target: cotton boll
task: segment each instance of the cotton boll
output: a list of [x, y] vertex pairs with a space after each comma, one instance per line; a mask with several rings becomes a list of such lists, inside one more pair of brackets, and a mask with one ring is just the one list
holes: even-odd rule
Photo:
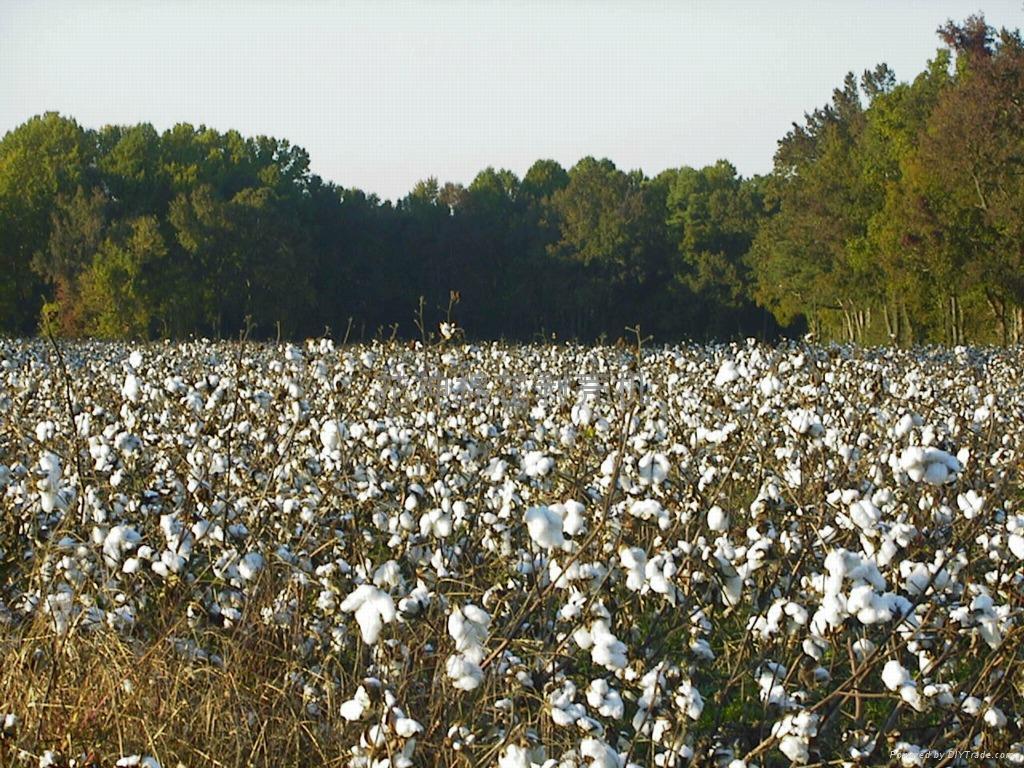
[[727, 530], [729, 525], [729, 518], [726, 512], [720, 507], [716, 505], [711, 508], [707, 514], [707, 522], [708, 526], [712, 531], [719, 532], [723, 532]]
[[343, 601], [340, 608], [343, 612], [354, 612], [364, 642], [369, 645], [375, 644], [379, 637], [383, 624], [393, 622], [397, 614], [391, 596], [376, 587], [364, 584], [360, 586]]
[[133, 372], [126, 375], [122, 390], [122, 394], [124, 398], [130, 402], [135, 403], [139, 402], [141, 395], [141, 387], [137, 377]]
[[584, 515], [584, 505], [576, 501], [569, 500], [563, 505], [564, 513], [562, 524], [564, 533], [572, 536], [576, 536], [583, 532], [586, 528], [586, 519]]
[[413, 719], [405, 717], [396, 718], [395, 725], [395, 732], [400, 736], [404, 738], [410, 738], [423, 731], [423, 726], [417, 721]]
[[538, 547], [548, 550], [564, 547], [565, 543], [562, 525], [562, 519], [557, 512], [546, 506], [530, 507], [526, 512], [524, 518], [530, 537]]
[[325, 450], [330, 451], [334, 451], [339, 450], [346, 431], [344, 424], [335, 420], [328, 420], [321, 425], [319, 436], [322, 444]]
[[371, 703], [368, 693], [361, 684], [357, 689], [353, 698], [342, 703], [340, 709], [340, 713], [342, 717], [351, 722], [361, 719], [369, 710]]
[[857, 526], [867, 535], [875, 537], [878, 533], [877, 525], [881, 519], [881, 511], [873, 504], [868, 500], [860, 500], [853, 503], [850, 508], [850, 517]]
[[483, 672], [479, 664], [461, 655], [452, 655], [446, 659], [446, 672], [454, 687], [460, 690], [467, 691], [473, 690], [481, 685], [483, 681]]
[[624, 669], [627, 663], [625, 644], [618, 640], [611, 632], [607, 620], [598, 620], [591, 625], [590, 635], [593, 643], [590, 649], [592, 660], [596, 663], [612, 671]]
[[676, 690], [674, 697], [674, 701], [678, 709], [684, 714], [692, 720], [698, 720], [704, 708], [704, 701], [699, 691], [693, 686], [689, 680], [685, 680]]
[[535, 478], [546, 476], [554, 468], [554, 460], [546, 456], [540, 451], [530, 451], [523, 457], [523, 471], [528, 477]]
[[1004, 729], [1007, 724], [1007, 718], [1001, 709], [989, 704], [986, 708], [983, 718], [984, 722], [991, 728], [999, 730]]
[[522, 746], [514, 745], [508, 745], [498, 757], [498, 768], [532, 768], [535, 764], [530, 760], [528, 750]]
[[610, 746], [604, 742], [593, 738], [584, 738], [580, 744], [580, 754], [589, 760], [588, 768], [625, 768], [625, 758], [621, 756]]
[[642, 457], [638, 463], [637, 468], [641, 484], [646, 485], [657, 485], [662, 483], [666, 479], [670, 466], [669, 460], [664, 454], [658, 453], [647, 453]]
[[640, 591], [646, 582], [645, 569], [647, 558], [646, 552], [639, 548], [622, 547], [619, 551], [620, 562], [626, 573], [626, 588], [632, 591]]
[[736, 363], [732, 360], [725, 360], [721, 365], [714, 380], [714, 387], [720, 387], [733, 382], [740, 378], [740, 373], [737, 368]]
[[264, 567], [265, 561], [262, 555], [257, 552], [251, 552], [242, 557], [237, 566], [239, 575], [242, 579], [249, 581], [253, 580]]
[[604, 679], [599, 678], [592, 681], [586, 692], [587, 703], [599, 712], [602, 716], [621, 721], [625, 710], [623, 701], [619, 693], [608, 684]]
[[886, 687], [891, 691], [896, 691], [903, 686], [912, 683], [909, 673], [897, 660], [888, 660], [883, 668], [882, 675], [882, 680]]
[[899, 460], [899, 467], [915, 482], [923, 482], [934, 485], [942, 485], [962, 470], [962, 465], [960, 461], [950, 454], [935, 448], [914, 446], [903, 450]]
[[449, 633], [456, 643], [456, 650], [461, 652], [474, 651], [480, 648], [486, 640], [491, 618], [487, 612], [472, 604], [467, 604], [461, 608], [455, 608], [449, 616], [447, 625]]

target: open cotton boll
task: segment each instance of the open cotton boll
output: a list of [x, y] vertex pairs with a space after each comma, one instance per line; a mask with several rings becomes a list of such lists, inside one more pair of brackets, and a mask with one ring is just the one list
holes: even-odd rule
[[460, 608], [455, 608], [449, 616], [447, 625], [449, 633], [456, 643], [456, 650], [460, 652], [475, 651], [481, 648], [486, 640], [491, 619], [487, 612], [473, 604], [467, 604]]
[[660, 484], [666, 479], [670, 466], [668, 458], [663, 453], [646, 453], [639, 461], [637, 465], [638, 474], [642, 485]]
[[394, 621], [396, 614], [394, 603], [390, 595], [374, 586], [365, 584], [359, 586], [342, 602], [340, 609], [344, 612], [354, 612], [364, 642], [369, 645], [376, 644], [384, 624]]
[[417, 721], [411, 718], [405, 717], [398, 717], [395, 722], [395, 732], [400, 736], [404, 738], [410, 738], [423, 731], [423, 726]]
[[141, 540], [140, 534], [132, 527], [123, 524], [112, 527], [103, 540], [102, 548], [106, 564], [112, 568], [116, 567], [121, 561], [122, 556], [136, 547]]
[[623, 718], [625, 710], [624, 703], [619, 693], [602, 678], [598, 678], [591, 681], [586, 693], [586, 698], [589, 705], [598, 711], [602, 716], [618, 720]]
[[528, 477], [535, 478], [542, 477], [548, 474], [554, 468], [554, 460], [546, 455], [541, 451], [530, 451], [524, 455], [522, 465], [523, 471]]
[[498, 768], [534, 768], [537, 764], [531, 761], [529, 751], [524, 747], [517, 745], [508, 745], [499, 756], [498, 761]]
[[526, 512], [524, 518], [530, 537], [538, 547], [548, 550], [564, 547], [565, 543], [562, 526], [563, 522], [556, 510], [546, 506], [530, 507]]
[[328, 451], [335, 451], [339, 449], [343, 440], [347, 435], [347, 431], [344, 424], [335, 420], [328, 420], [321, 425], [319, 436], [323, 447]]
[[738, 380], [741, 376], [740, 372], [737, 367], [735, 362], [730, 359], [726, 359], [720, 366], [714, 380], [714, 386], [720, 387]]
[[850, 507], [850, 518], [862, 531], [865, 535], [872, 536], [877, 536], [878, 532], [878, 524], [881, 519], [882, 513], [870, 500], [862, 499], [853, 503]]
[[963, 469], [961, 462], [955, 457], [944, 451], [929, 447], [913, 446], [902, 451], [899, 462], [900, 467], [913, 482], [923, 482], [933, 485], [941, 485], [945, 483]]
[[617, 753], [613, 748], [601, 740], [593, 738], [584, 738], [580, 744], [580, 755], [589, 760], [588, 768], [625, 768], [625, 758]]
[[984, 508], [984, 498], [973, 489], [969, 489], [966, 493], [959, 494], [957, 498], [957, 505], [963, 515], [967, 519], [972, 519], [978, 515]]
[[352, 698], [342, 703], [340, 707], [340, 713], [342, 717], [351, 722], [359, 720], [369, 711], [371, 703], [370, 697], [364, 687], [360, 685]]
[[141, 387], [137, 377], [133, 372], [126, 375], [122, 390], [122, 394], [125, 399], [133, 403], [137, 403], [140, 399], [141, 395]]
[[809, 762], [809, 741], [817, 734], [818, 716], [802, 710], [799, 714], [788, 714], [780, 721], [775, 723], [772, 728], [772, 734], [779, 739], [778, 749], [792, 762], [798, 764], [803, 764]]
[[250, 552], [241, 558], [237, 566], [239, 576], [244, 580], [249, 581], [255, 578], [265, 565], [265, 561], [262, 555], [258, 552]]
[[901, 687], [914, 684], [908, 670], [904, 667], [896, 660], [888, 660], [883, 668], [882, 675], [883, 684], [891, 691], [898, 691]]
[[473, 690], [482, 684], [484, 676], [483, 671], [479, 664], [463, 655], [456, 654], [448, 657], [446, 661], [446, 672], [455, 688], [465, 691]]
[[129, 755], [119, 759], [115, 764], [118, 768], [161, 768], [161, 765], [157, 759], [151, 756]]
[[708, 526], [712, 531], [719, 532], [723, 532], [727, 530], [729, 525], [729, 516], [722, 508], [717, 505], [708, 510], [707, 517]]
[[620, 563], [626, 572], [626, 587], [632, 591], [640, 591], [646, 582], [645, 569], [647, 558], [646, 552], [641, 548], [620, 547], [619, 552]]
[[627, 663], [626, 646], [611, 633], [607, 620], [600, 619], [592, 623], [590, 631], [590, 639], [592, 643], [590, 647], [591, 657], [594, 662], [612, 671], [624, 669]]
[[[583, 504], [574, 500], [570, 500], [561, 505], [552, 505], [556, 512], [562, 515], [562, 526], [564, 533], [570, 536], [575, 536], [583, 532], [586, 527], [586, 519], [583, 513], [585, 509]], [[561, 507], [561, 512], [559, 512], [559, 507]]]
[[704, 702], [700, 693], [692, 684], [689, 680], [684, 680], [676, 690], [674, 697], [674, 702], [679, 710], [692, 720], [699, 720], [704, 707]]
[[1011, 553], [1019, 559], [1024, 560], [1024, 530], [1018, 528], [1017, 530], [1022, 532], [1015, 532], [1010, 534], [1007, 539], [1007, 546]]

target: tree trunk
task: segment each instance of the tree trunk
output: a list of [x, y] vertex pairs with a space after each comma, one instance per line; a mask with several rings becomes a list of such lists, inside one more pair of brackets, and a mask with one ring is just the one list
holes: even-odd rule
[[1006, 346], [1008, 342], [1008, 333], [1005, 303], [989, 291], [985, 290], [985, 295], [986, 301], [994, 317], [996, 325], [997, 333], [1003, 346]]
[[914, 328], [908, 311], [905, 302], [900, 302], [899, 306], [899, 310], [902, 314], [903, 320], [902, 324], [905, 328], [905, 333], [908, 346], [912, 346], [914, 343]]

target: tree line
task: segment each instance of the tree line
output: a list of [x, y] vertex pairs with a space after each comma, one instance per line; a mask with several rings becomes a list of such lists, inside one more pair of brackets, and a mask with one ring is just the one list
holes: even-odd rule
[[634, 324], [659, 340], [776, 336], [809, 330], [821, 337], [869, 343], [1018, 342], [1024, 330], [1024, 48], [1019, 31], [994, 30], [979, 16], [939, 28], [943, 46], [916, 79], [900, 83], [886, 65], [845, 79], [828, 104], [805, 115], [779, 142], [772, 173], [745, 179], [727, 160], [700, 169], [681, 167], [650, 177], [589, 156], [567, 170], [554, 160], [539, 160], [522, 176], [488, 167], [467, 186], [427, 178], [396, 203], [325, 181], [311, 171], [308, 153], [284, 140], [179, 124], [161, 134], [148, 124], [90, 129], [54, 112], [34, 117], [2, 137], [0, 152], [0, 333], [29, 334], [45, 328], [67, 336], [122, 338], [237, 336], [303, 338], [330, 330], [336, 337], [416, 336], [451, 318], [475, 338], [612, 340]]

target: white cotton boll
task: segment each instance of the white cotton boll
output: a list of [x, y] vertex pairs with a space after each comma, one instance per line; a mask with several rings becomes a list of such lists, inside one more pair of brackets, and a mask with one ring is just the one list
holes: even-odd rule
[[563, 532], [571, 536], [575, 536], [583, 532], [586, 527], [586, 519], [583, 514], [585, 508], [582, 503], [571, 500], [564, 503], [563, 507], [565, 513], [562, 522]]
[[642, 549], [638, 548], [621, 547], [619, 551], [620, 562], [626, 573], [626, 587], [632, 591], [640, 591], [646, 582], [645, 569], [647, 558], [646, 552]]
[[45, 420], [38, 423], [35, 430], [36, 440], [41, 443], [53, 438], [56, 431], [56, 426], [52, 420]]
[[554, 460], [544, 455], [543, 451], [528, 451], [523, 458], [523, 471], [528, 477], [535, 478], [546, 476], [554, 467]]
[[817, 734], [818, 716], [802, 710], [797, 714], [788, 714], [780, 721], [775, 723], [772, 728], [772, 734], [779, 739], [779, 749], [792, 763], [802, 764], [809, 761], [809, 740]]
[[894, 427], [894, 436], [898, 439], [902, 439], [911, 432], [914, 426], [914, 417], [909, 413], [902, 416]]
[[608, 622], [604, 620], [598, 620], [592, 624], [590, 634], [593, 644], [590, 650], [592, 659], [596, 663], [612, 671], [624, 669], [627, 663], [626, 650], [625, 644], [618, 640], [610, 631]]
[[339, 449], [345, 435], [344, 425], [335, 420], [330, 420], [323, 423], [320, 430], [319, 437], [324, 448], [328, 451], [335, 451]]
[[886, 687], [891, 691], [896, 691], [905, 685], [912, 684], [912, 680], [908, 671], [896, 660], [888, 660], [884, 666], [882, 674], [882, 680]]
[[1003, 711], [995, 706], [989, 705], [986, 709], [983, 717], [984, 721], [989, 727], [1000, 730], [1006, 727], [1007, 723], [1007, 718]]
[[984, 506], [984, 498], [972, 489], [957, 496], [957, 505], [963, 515], [967, 519], [972, 519], [978, 515], [982, 510]]
[[375, 644], [379, 637], [383, 624], [394, 621], [396, 614], [394, 603], [390, 595], [374, 586], [365, 584], [358, 586], [343, 602], [339, 608], [344, 612], [354, 612], [364, 642], [369, 645]]
[[573, 423], [577, 426], [589, 426], [593, 418], [593, 409], [589, 403], [576, 403], [572, 408], [571, 415]]
[[395, 730], [398, 735], [404, 738], [410, 738], [423, 731], [423, 726], [417, 721], [413, 719], [405, 717], [396, 718], [395, 725]]
[[792, 763], [803, 764], [809, 762], [809, 745], [807, 740], [793, 735], [786, 735], [779, 740], [779, 749]]
[[469, 691], [479, 687], [483, 681], [483, 671], [480, 665], [462, 655], [452, 655], [446, 659], [446, 674], [452, 679], [454, 687], [460, 690]]
[[368, 693], [361, 684], [357, 689], [352, 699], [343, 702], [340, 707], [340, 715], [350, 722], [359, 720], [369, 711], [371, 702]]
[[1012, 554], [1019, 559], [1024, 560], [1024, 536], [1018, 533], [1008, 535], [1007, 542], [1008, 547]]
[[589, 760], [588, 768], [624, 768], [625, 760], [610, 746], [601, 740], [593, 738], [584, 738], [580, 744], [580, 754]]
[[877, 526], [881, 518], [881, 511], [869, 500], [864, 499], [854, 502], [850, 507], [850, 517], [853, 521], [866, 535], [873, 536], [878, 534]]
[[125, 399], [133, 403], [137, 403], [141, 396], [141, 388], [138, 379], [135, 374], [129, 372], [126, 376], [122, 389], [122, 394]]
[[238, 572], [240, 577], [247, 581], [254, 579], [263, 568], [265, 564], [265, 560], [261, 554], [257, 552], [251, 552], [242, 557], [237, 566]]
[[726, 359], [721, 365], [714, 380], [714, 386], [720, 387], [733, 382], [740, 378], [740, 373], [734, 361], [730, 359]]
[[707, 514], [707, 522], [708, 526], [712, 531], [723, 532], [727, 530], [729, 525], [729, 518], [726, 512], [718, 505], [711, 507]]
[[704, 702], [700, 693], [692, 684], [689, 680], [685, 680], [677, 689], [674, 698], [677, 708], [692, 720], [699, 720], [704, 707]]
[[533, 764], [529, 758], [529, 753], [527, 749], [521, 746], [515, 745], [510, 745], [499, 755], [498, 762], [498, 768], [532, 768]]
[[526, 512], [524, 518], [530, 537], [538, 547], [548, 550], [564, 547], [565, 543], [562, 525], [562, 519], [557, 512], [546, 506], [530, 507]]
[[767, 398], [781, 391], [783, 387], [782, 382], [776, 377], [771, 375], [767, 375], [760, 380], [758, 386], [763, 396]]
[[961, 705], [961, 711], [966, 714], [972, 716], [976, 716], [981, 712], [982, 702], [978, 697], [970, 696], [966, 696]]
[[915, 710], [919, 712], [924, 712], [927, 708], [927, 702], [912, 682], [899, 688], [899, 696]]
[[606, 680], [599, 678], [592, 681], [586, 692], [587, 702], [603, 716], [619, 721], [624, 715], [624, 703], [619, 693], [608, 684]]
[[962, 464], [957, 458], [944, 451], [930, 447], [913, 446], [904, 450], [899, 459], [900, 468], [915, 482], [924, 482], [934, 485], [942, 485], [962, 470]]
[[666, 479], [670, 466], [669, 460], [664, 454], [658, 453], [646, 453], [639, 461], [637, 465], [638, 474], [642, 485], [661, 484]]
[[806, 409], [799, 409], [789, 414], [789, 424], [792, 430], [800, 435], [806, 435], [812, 437], [817, 437], [823, 434], [824, 428], [821, 422], [818, 418], [815, 413]]

